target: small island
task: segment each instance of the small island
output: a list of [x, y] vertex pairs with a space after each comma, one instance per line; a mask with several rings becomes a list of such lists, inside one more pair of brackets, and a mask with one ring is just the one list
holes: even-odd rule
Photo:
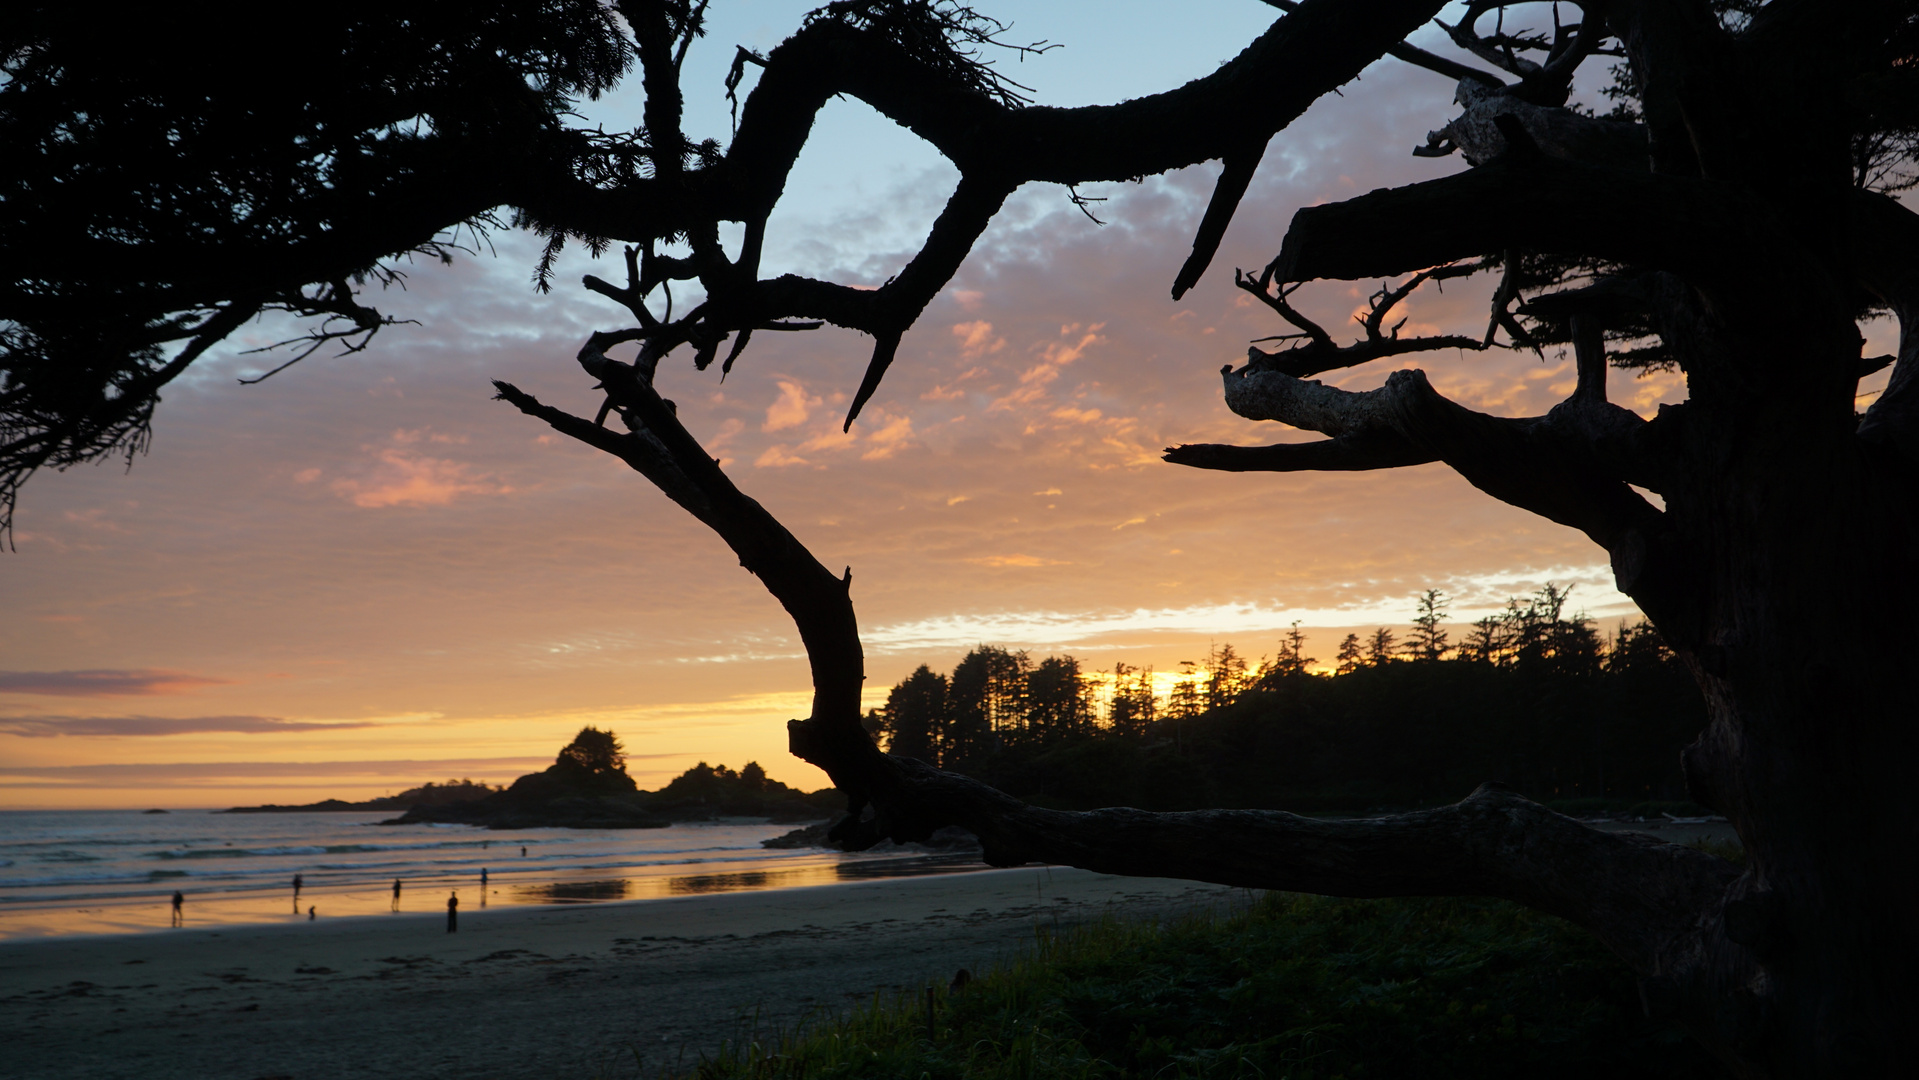
[[[467, 779], [450, 779], [443, 784], [432, 782], [392, 795], [356, 802], [337, 799], [328, 799], [313, 803], [292, 805], [268, 804], [259, 806], [230, 808], [216, 813], [271, 813], [405, 810], [418, 805], [443, 806], [473, 801], [495, 794], [505, 789]], [[166, 813], [163, 809], [146, 813]]]
[[642, 790], [626, 771], [623, 745], [614, 733], [587, 726], [560, 752], [552, 766], [500, 788], [465, 780], [426, 784], [394, 796], [358, 802], [331, 799], [306, 805], [233, 808], [223, 813], [403, 810], [403, 815], [383, 821], [381, 825], [466, 824], [495, 829], [542, 828], [660, 828], [676, 823], [748, 816], [776, 822], [815, 822], [834, 816], [843, 800], [832, 788], [808, 794], [769, 778], [757, 763], [749, 762], [739, 770], [698, 763], [657, 791]]

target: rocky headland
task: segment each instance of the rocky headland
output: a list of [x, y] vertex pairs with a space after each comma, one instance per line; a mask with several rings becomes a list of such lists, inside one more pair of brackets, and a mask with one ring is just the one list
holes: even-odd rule
[[655, 792], [642, 790], [626, 772], [622, 748], [614, 734], [587, 727], [560, 753], [552, 767], [520, 777], [506, 788], [476, 799], [441, 805], [413, 805], [403, 815], [380, 824], [458, 823], [503, 830], [548, 827], [579, 828], [658, 828], [677, 823], [732, 817], [756, 817], [778, 822], [812, 822], [832, 816], [843, 800], [832, 789], [806, 794], [770, 778], [752, 761], [738, 771], [701, 762]]

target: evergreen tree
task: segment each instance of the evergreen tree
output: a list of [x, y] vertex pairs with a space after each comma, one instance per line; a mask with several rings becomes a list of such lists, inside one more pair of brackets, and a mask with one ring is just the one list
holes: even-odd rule
[[1014, 653], [999, 647], [981, 645], [970, 652], [957, 664], [949, 681], [949, 728], [941, 749], [941, 761], [957, 763], [981, 759], [998, 748], [1009, 733], [1016, 732], [1024, 721], [1025, 676], [1031, 662], [1025, 652]]
[[882, 728], [887, 738], [887, 752], [920, 760], [939, 765], [941, 744], [945, 736], [949, 718], [948, 679], [922, 664], [890, 691], [882, 717]]
[[1459, 648], [1458, 659], [1484, 663], [1498, 663], [1505, 649], [1505, 640], [1504, 624], [1499, 616], [1488, 615], [1472, 623], [1473, 629]]
[[1070, 656], [1047, 657], [1027, 673], [1026, 680], [1024, 732], [1029, 737], [1047, 742], [1060, 737], [1090, 734], [1094, 727], [1092, 705], [1086, 680], [1082, 677], [1078, 660]]
[[1108, 717], [1108, 724], [1113, 733], [1128, 737], [1136, 737], [1143, 734], [1157, 718], [1157, 701], [1152, 682], [1152, 669], [1134, 667], [1121, 662], [1115, 664], [1112, 697]]
[[1176, 721], [1196, 717], [1201, 712], [1202, 700], [1199, 688], [1200, 679], [1194, 661], [1180, 661], [1182, 671], [1169, 696], [1167, 718]]
[[1204, 706], [1208, 711], [1230, 705], [1249, 684], [1246, 662], [1229, 643], [1210, 648], [1207, 655], [1207, 674], [1204, 687]]
[[1364, 656], [1359, 636], [1355, 633], [1349, 633], [1342, 639], [1337, 656], [1335, 673], [1339, 675], [1349, 674], [1364, 665]]
[[1281, 638], [1278, 651], [1271, 665], [1265, 668], [1265, 675], [1278, 678], [1308, 674], [1311, 665], [1317, 662], [1316, 658], [1305, 656], [1303, 651], [1306, 636], [1300, 629], [1300, 622], [1296, 619]]
[[1367, 638], [1367, 664], [1377, 667], [1386, 665], [1394, 660], [1396, 637], [1388, 628], [1380, 627]]
[[1605, 659], [1606, 671], [1621, 674], [1640, 671], [1661, 669], [1673, 663], [1673, 654], [1651, 623], [1643, 619], [1629, 626], [1623, 619]]
[[1441, 626], [1446, 616], [1448, 600], [1438, 589], [1427, 589], [1417, 600], [1418, 608], [1412, 637], [1407, 644], [1407, 652], [1414, 660], [1433, 661], [1440, 660], [1449, 649], [1449, 634]]

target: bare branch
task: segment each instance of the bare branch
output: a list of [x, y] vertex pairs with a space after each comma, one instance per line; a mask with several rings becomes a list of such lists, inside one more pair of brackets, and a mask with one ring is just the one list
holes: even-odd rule
[[[1402, 41], [1386, 49], [1386, 55], [1456, 80], [1470, 78], [1492, 86], [1502, 85], [1498, 77], [1419, 48]], [[1296, 11], [1301, 5], [1291, 0], [1262, 0], [1270, 6], [1289, 13]]]
[[1450, 264], [1421, 271], [1397, 286], [1382, 285], [1369, 299], [1368, 313], [1360, 320], [1367, 337], [1343, 348], [1335, 343], [1328, 332], [1291, 306], [1289, 298], [1300, 285], [1274, 286], [1274, 266], [1270, 264], [1258, 278], [1236, 270], [1235, 285], [1265, 304], [1303, 332], [1257, 340], [1291, 340], [1295, 344], [1271, 354], [1253, 349], [1254, 364], [1300, 378], [1393, 356], [1445, 349], [1484, 349], [1485, 343], [1458, 334], [1400, 339], [1398, 332], [1405, 319], [1387, 329], [1383, 323], [1393, 309], [1425, 282], [1466, 276], [1485, 268], [1484, 261]]
[[1176, 302], [1197, 283], [1216, 252], [1234, 212], [1248, 187], [1265, 149], [1265, 143], [1256, 147], [1226, 154], [1222, 162], [1222, 171], [1194, 239], [1192, 252], [1178, 273], [1172, 288], [1172, 297]]

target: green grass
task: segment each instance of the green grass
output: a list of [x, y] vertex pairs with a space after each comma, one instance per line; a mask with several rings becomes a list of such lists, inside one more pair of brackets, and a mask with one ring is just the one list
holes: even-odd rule
[[883, 999], [784, 1033], [732, 1042], [682, 1075], [700, 1080], [883, 1078], [1278, 1078], [1443, 1077], [1715, 1077], [1724, 1075], [1676, 1029], [1643, 1018], [1631, 973], [1588, 935], [1558, 920], [1503, 902], [1466, 899], [1343, 900], [1271, 893], [1238, 913], [1154, 925], [1110, 921], [1062, 933], [1042, 931], [1026, 954], [956, 993], [936, 989], [930, 1023], [924, 992]]

